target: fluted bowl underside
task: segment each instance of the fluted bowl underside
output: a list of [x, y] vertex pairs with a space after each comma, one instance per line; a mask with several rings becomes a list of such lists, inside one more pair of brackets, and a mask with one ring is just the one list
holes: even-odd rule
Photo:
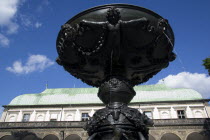
[[149, 10], [135, 6], [123, 4], [115, 4], [109, 5], [99, 6], [85, 11], [77, 15], [64, 24], [58, 35], [57, 42], [57, 49], [59, 56], [57, 59], [58, 64], [62, 65], [66, 71], [90, 85], [98, 87], [105, 81], [111, 77], [119, 77], [127, 81], [133, 86], [145, 82], [154, 75], [164, 68], [168, 66], [169, 62], [175, 59], [175, 55], [172, 51], [174, 42], [174, 36], [171, 28], [167, 21], [157, 14]]

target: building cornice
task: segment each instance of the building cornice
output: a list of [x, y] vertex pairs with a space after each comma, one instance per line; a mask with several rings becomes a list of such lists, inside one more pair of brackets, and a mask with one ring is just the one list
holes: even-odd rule
[[[21, 107], [28, 108], [33, 108], [38, 107], [36, 108], [43, 107], [80, 107], [95, 106], [102, 106], [102, 107], [106, 105], [99, 103], [95, 103], [93, 104], [60, 104], [44, 105], [3, 105], [4, 108], [23, 108]], [[174, 103], [178, 104], [185, 103], [193, 102], [194, 103], [203, 102], [201, 103], [209, 102], [210, 100], [210, 99], [201, 99], [197, 100], [189, 100], [173, 101], [163, 101], [147, 102], [133, 102], [128, 105], [132, 105], [147, 104], [157, 104]]]
[[[0, 130], [3, 129], [34, 129], [51, 128], [83, 128], [86, 122], [78, 121], [61, 121], [55, 122], [45, 121], [43, 122], [0, 122]], [[209, 129], [210, 123], [210, 119], [208, 118], [194, 118], [190, 119], [153, 119], [154, 125], [155, 126], [150, 128], [158, 127], [177, 126], [200, 126], [209, 127], [206, 129]]]

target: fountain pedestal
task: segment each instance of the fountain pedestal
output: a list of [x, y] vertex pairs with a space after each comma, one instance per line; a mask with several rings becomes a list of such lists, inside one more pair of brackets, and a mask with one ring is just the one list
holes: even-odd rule
[[141, 140], [148, 139], [148, 130], [146, 126], [154, 124], [146, 115], [142, 114], [137, 110], [127, 106], [135, 95], [134, 86], [145, 82], [164, 68], [168, 66], [169, 62], [175, 60], [175, 54], [171, 51], [173, 50], [174, 38], [173, 32], [170, 26], [166, 20], [157, 14], [149, 10], [135, 6], [123, 4], [113, 4], [100, 6], [87, 10], [77, 15], [65, 23], [62, 27], [58, 35], [57, 42], [57, 49], [59, 56], [57, 59], [57, 63], [63, 66], [66, 71], [91, 86], [99, 87], [98, 96], [106, 106], [106, 108], [97, 111], [89, 120], [85, 128], [88, 132], [89, 136], [89, 140], [105, 140], [109, 139], [118, 140]]
[[129, 108], [127, 105], [132, 99], [135, 95], [136, 94], [132, 87], [126, 82], [120, 80], [116, 78], [110, 78], [110, 79], [100, 86], [98, 94], [99, 98], [103, 101], [104, 104], [106, 104], [106, 108], [101, 109], [95, 112], [95, 114], [90, 119], [85, 127], [85, 128], [88, 132], [89, 136], [90, 136], [88, 140], [110, 140], [114, 138], [116, 140], [122, 140], [126, 139], [133, 140], [144, 140], [148, 139], [148, 128], [145, 126], [153, 125], [153, 123], [151, 119], [150, 119], [145, 115], [140, 113], [137, 109]]

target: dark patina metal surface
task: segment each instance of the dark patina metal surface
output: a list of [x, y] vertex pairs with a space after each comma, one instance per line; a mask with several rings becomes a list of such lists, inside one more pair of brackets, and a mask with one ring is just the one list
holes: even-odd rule
[[164, 68], [168, 66], [169, 62], [175, 60], [175, 54], [172, 52], [174, 43], [174, 35], [168, 21], [152, 11], [136, 6], [121, 4], [114, 4], [96, 7], [85, 11], [75, 16], [63, 25], [58, 35], [57, 42], [57, 49], [59, 56], [57, 59], [57, 63], [63, 66], [65, 70], [74, 76], [80, 79], [84, 82], [92, 86], [99, 87], [98, 97], [106, 104], [106, 108], [97, 111], [89, 120], [85, 128], [88, 132], [89, 136], [89, 140], [143, 140], [148, 139], [148, 125], [152, 125], [153, 123], [145, 114], [141, 114], [138, 110], [127, 107], [128, 104], [136, 94], [132, 87], [136, 85], [145, 82]]
[[108, 5], [96, 7], [83, 12], [74, 17], [64, 24], [58, 36], [57, 43], [57, 50], [59, 54], [57, 61], [63, 67], [74, 76], [80, 79], [87, 84], [98, 87], [107, 79], [111, 76], [115, 76], [123, 78], [128, 81], [132, 86], [145, 82], [162, 69], [168, 66], [169, 62], [170, 61], [174, 60], [175, 56], [172, 51], [173, 47], [174, 39], [173, 33], [167, 21], [155, 13], [149, 10], [140, 7], [128, 5], [116, 4], [118, 5]]

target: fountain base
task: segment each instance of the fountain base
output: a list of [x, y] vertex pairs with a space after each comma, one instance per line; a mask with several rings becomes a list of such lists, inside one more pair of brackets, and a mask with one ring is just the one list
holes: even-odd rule
[[148, 118], [145, 114], [141, 114], [137, 109], [130, 108], [125, 104], [115, 102], [111, 104], [110, 104], [104, 108], [97, 111], [90, 119], [87, 123], [85, 127], [90, 137], [89, 136], [88, 140], [146, 140], [148, 139], [148, 135], [149, 129], [146, 127], [149, 125], [153, 125], [153, 124], [152, 120]]
[[147, 140], [148, 138], [148, 130], [147, 126], [153, 124], [152, 120], [151, 120], [144, 114], [142, 114], [136, 109], [131, 108], [126, 105], [132, 100], [132, 99], [135, 95], [135, 91], [134, 91], [132, 86], [131, 86], [126, 82], [122, 80], [120, 80], [116, 78], [110, 78], [109, 80], [104, 82], [99, 89], [98, 95], [101, 100], [106, 104], [106, 108], [101, 109], [95, 112], [95, 113], [86, 124], [85, 128], [90, 136], [88, 140], [113, 140], [111, 139], [118, 140]]

